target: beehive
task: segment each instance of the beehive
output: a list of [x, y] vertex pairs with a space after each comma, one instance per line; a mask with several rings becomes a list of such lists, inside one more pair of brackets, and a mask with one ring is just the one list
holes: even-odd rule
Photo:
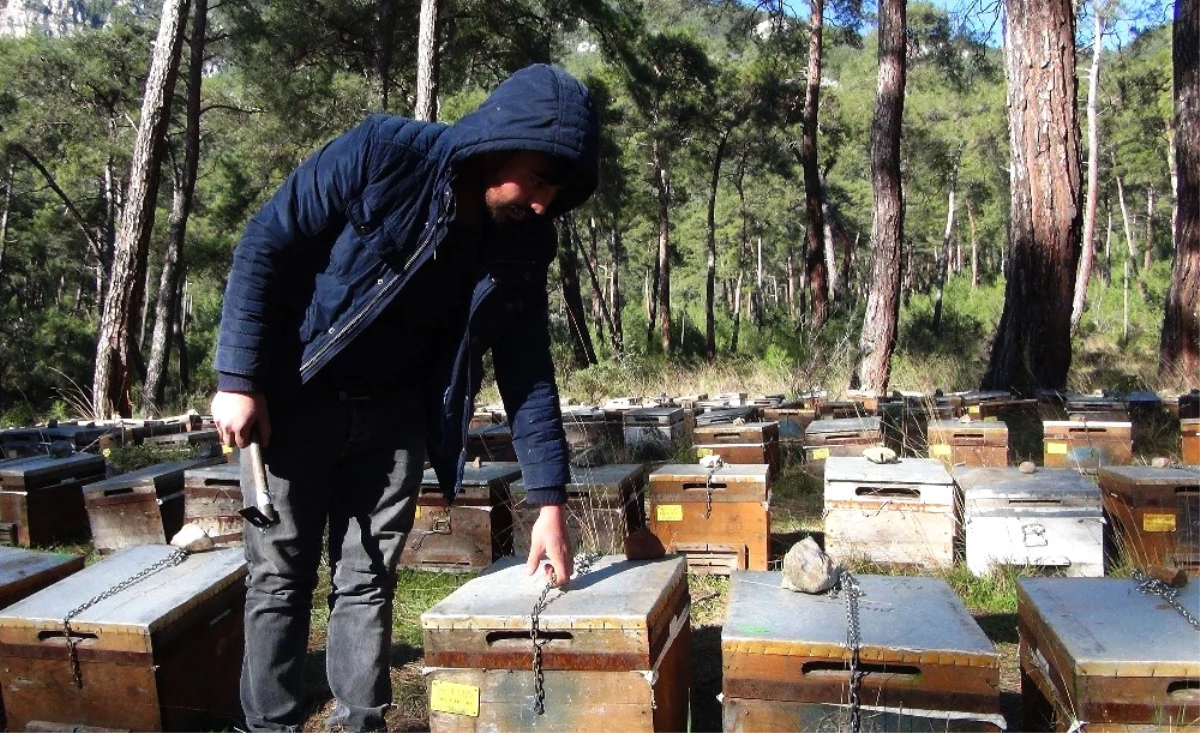
[[0, 466], [0, 544], [27, 546], [80, 539], [88, 535], [88, 524], [82, 491], [82, 485], [104, 478], [105, 460], [99, 455], [80, 453], [64, 457], [35, 456], [4, 461]]
[[36, 551], [18, 548], [0, 547], [0, 610], [34, 593], [83, 568], [84, 564], [84, 556], [69, 553]]
[[736, 569], [765, 570], [767, 566], [770, 525], [769, 468], [764, 465], [732, 465], [712, 470], [693, 464], [669, 464], [650, 474], [648, 518], [650, 528], [669, 551], [685, 553], [692, 572], [726, 574]]
[[[646, 471], [642, 464], [614, 464], [594, 467], [571, 467], [571, 483], [567, 485], [567, 525], [572, 545], [577, 551], [621, 552], [624, 538], [631, 532], [645, 526], [644, 496]], [[540, 509], [526, 503], [523, 481], [512, 483], [514, 528], [513, 533], [513, 552], [520, 558], [529, 553], [530, 531]]]
[[[999, 714], [1000, 656], [945, 580], [939, 578], [866, 576], [856, 578], [864, 595], [858, 601], [860, 648], [858, 670], [863, 673], [860, 694], [863, 731], [1004, 730], [1004, 720]], [[780, 588], [780, 572], [736, 572], [731, 579], [728, 613], [721, 634], [723, 681], [723, 730], [729, 733], [780, 731], [841, 731], [850, 730], [848, 619], [844, 595], [799, 593]]]
[[975, 575], [984, 575], [995, 565], [1020, 565], [1052, 569], [1073, 576], [1104, 576], [1104, 520], [1099, 488], [1075, 470], [1063, 468], [1042, 468], [1029, 475], [1008, 467], [961, 467], [954, 470], [953, 477], [963, 493], [966, 558], [968, 567]]
[[195, 523], [219, 545], [241, 544], [245, 521], [238, 512], [245, 506], [241, 486], [241, 467], [239, 463], [227, 463], [186, 470], [184, 474], [184, 523]]
[[455, 731], [678, 731], [687, 729], [690, 674], [690, 608], [684, 560], [676, 555], [637, 563], [606, 555], [572, 581], [567, 591], [551, 591], [538, 621], [544, 676], [544, 715], [534, 711], [535, 684], [530, 616], [545, 586], [539, 576], [529, 578], [519, 558], [502, 560], [493, 571], [470, 581], [421, 616], [430, 707], [430, 730], [436, 733]]
[[825, 518], [825, 549], [835, 561], [861, 558], [883, 564], [934, 566], [947, 566], [953, 563], [955, 545], [960, 536], [960, 517], [954, 484], [942, 463], [935, 459], [907, 458], [891, 464], [877, 464], [860, 457], [832, 457], [826, 463], [824, 500]]
[[400, 564], [424, 570], [459, 572], [482, 570], [501, 557], [512, 554], [512, 502], [509, 485], [520, 476], [520, 465], [512, 462], [494, 462], [476, 466], [468, 464], [464, 469], [461, 487], [453, 504], [448, 506], [433, 469], [424, 472], [415, 514], [414, 524], [401, 555]]
[[928, 424], [928, 443], [929, 457], [939, 459], [950, 469], [959, 466], [1008, 466], [1008, 428], [1004, 423], [997, 421], [973, 421], [965, 423], [955, 420], [935, 420]]
[[1132, 460], [1132, 424], [1127, 422], [1044, 421], [1044, 465], [1048, 467], [1069, 467], [1085, 473], [1094, 473], [1100, 466], [1125, 465]]
[[466, 449], [466, 457], [468, 461], [479, 460], [491, 462], [513, 462], [517, 461], [511, 430], [507, 424], [494, 424], [471, 429], [468, 433]]
[[859, 417], [853, 418], [819, 419], [809, 424], [804, 433], [806, 467], [813, 475], [822, 476], [827, 458], [834, 457], [860, 456], [863, 449], [867, 447], [884, 445], [881, 419], [877, 417]]
[[1111, 521], [1115, 540], [1126, 558], [1142, 569], [1158, 566], [1184, 569], [1193, 576], [1200, 576], [1200, 472], [1186, 470], [1132, 466], [1102, 467], [1099, 472], [1099, 485], [1105, 508]]
[[632, 449], [647, 447], [655, 449], [669, 450], [675, 445], [681, 442], [684, 436], [684, 409], [669, 407], [667, 408], [640, 408], [628, 410], [623, 417], [625, 445]]
[[[1200, 731], [1200, 654], [1196, 654], [1198, 631], [1160, 598], [1140, 592], [1135, 581], [1123, 578], [1019, 578], [1018, 583], [1018, 629], [1024, 723], [1021, 730], [1088, 731]], [[1193, 617], [1200, 617], [1200, 583], [1186, 585], [1178, 599]]]
[[85, 485], [83, 492], [93, 543], [99, 552], [108, 553], [131, 545], [168, 543], [184, 523], [184, 474], [186, 470], [213, 464], [224, 459], [212, 458], [158, 464]]
[[778, 474], [780, 459], [779, 432], [777, 424], [772, 422], [751, 422], [740, 424], [711, 424], [696, 428], [694, 436], [694, 447], [697, 457], [718, 456], [727, 464], [759, 464], [769, 466], [772, 477]]
[[1181, 433], [1181, 458], [1183, 463], [1189, 465], [1200, 465], [1200, 419], [1182, 419], [1180, 423]]
[[189, 556], [181, 564], [161, 570], [82, 611], [70, 621], [71, 636], [75, 641], [81, 685], [77, 685], [63, 621], [69, 611], [166, 558], [176, 549], [166, 545], [144, 545], [124, 549], [0, 611], [0, 675], [9, 729], [24, 730], [30, 723], [51, 729], [96, 728], [147, 731], [200, 730], [235, 726], [240, 716], [238, 680], [242, 660], [245, 560], [240, 549], [220, 549]]

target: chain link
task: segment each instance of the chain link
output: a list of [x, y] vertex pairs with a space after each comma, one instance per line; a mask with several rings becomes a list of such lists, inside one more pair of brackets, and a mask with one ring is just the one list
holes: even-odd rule
[[1181, 615], [1193, 628], [1200, 630], [1200, 623], [1178, 600], [1178, 589], [1158, 579], [1150, 577], [1139, 570], [1135, 570], [1132, 576], [1138, 585], [1138, 590], [1145, 594], [1158, 596]]
[[[544, 674], [542, 659], [542, 650], [547, 641], [540, 638], [540, 630], [541, 615], [554, 599], [548, 597], [558, 581], [554, 569], [549, 567], [549, 578], [531, 612], [530, 635], [533, 651], [532, 669], [534, 676], [535, 689], [534, 710], [537, 715], [543, 715], [545, 711]], [[588, 572], [592, 566], [602, 555], [597, 552], [580, 554], [572, 578], [576, 578]]]
[[834, 594], [842, 593], [845, 603], [847, 622], [847, 646], [850, 652], [849, 669], [850, 684], [849, 688], [850, 726], [852, 733], [861, 733], [861, 712], [860, 693], [862, 674], [858, 667], [861, 644], [861, 634], [859, 610], [859, 599], [863, 594], [857, 580], [846, 570], [840, 568], [837, 583], [834, 588]]
[[71, 665], [73, 681], [77, 688], [83, 688], [82, 674], [79, 662], [77, 648], [78, 642], [74, 637], [70, 623], [73, 618], [99, 603], [120, 593], [159, 571], [182, 564], [189, 554], [187, 550], [175, 549], [172, 553], [145, 568], [134, 575], [114, 585], [71, 610], [64, 617], [62, 623]]
[[414, 530], [414, 534], [419, 535], [415, 541], [410, 548], [414, 551], [420, 550], [425, 539], [431, 535], [449, 535], [453, 534], [451, 515], [448, 508], [444, 514], [435, 518], [431, 529], [427, 530]]
[[704, 518], [708, 520], [711, 516], [712, 506], [712, 485], [714, 476], [720, 464], [718, 464], [709, 470], [706, 480], [706, 501]]

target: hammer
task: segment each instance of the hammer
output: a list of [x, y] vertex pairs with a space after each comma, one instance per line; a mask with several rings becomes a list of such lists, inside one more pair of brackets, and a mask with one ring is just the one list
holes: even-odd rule
[[250, 442], [246, 451], [250, 460], [255, 500], [254, 504], [239, 510], [239, 514], [254, 526], [264, 529], [273, 526], [279, 522], [278, 516], [273, 505], [273, 496], [270, 490], [264, 463], [259, 442], [255, 439]]

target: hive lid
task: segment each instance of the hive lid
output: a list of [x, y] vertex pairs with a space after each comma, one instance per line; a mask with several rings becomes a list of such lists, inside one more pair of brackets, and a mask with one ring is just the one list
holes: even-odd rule
[[81, 556], [68, 553], [35, 551], [20, 548], [0, 547], [0, 588], [17, 584], [78, 560]]
[[[506, 483], [510, 483], [521, 476], [520, 464], [516, 462], [483, 462], [477, 467], [470, 463], [466, 464], [463, 470], [462, 486], [488, 486], [498, 481]], [[435, 486], [439, 484], [435, 471], [431, 469], [426, 469], [423, 474], [422, 481], [423, 486]]]
[[999, 421], [989, 421], [973, 420], [965, 423], [955, 420], [936, 419], [928, 422], [927, 429], [930, 433], [941, 431], [952, 433], [982, 432], [1007, 434], [1008, 430], [1006, 423]]
[[11, 482], [23, 481], [28, 484], [40, 479], [66, 478], [93, 475], [104, 471], [105, 463], [103, 456], [84, 453], [77, 453], [63, 457], [39, 455], [5, 461], [0, 467], [0, 481], [7, 485]]
[[[1018, 612], [1021, 619], [1030, 619], [1030, 613], [1041, 619], [1050, 635], [1061, 645], [1076, 673], [1082, 675], [1167, 677], [1174, 676], [1200, 677], [1200, 633], [1162, 599], [1139, 591], [1135, 580], [1124, 578], [1019, 578], [1018, 583]], [[1195, 617], [1200, 617], [1200, 583], [1192, 582], [1179, 591], [1178, 601]]]
[[[649, 623], [669, 600], [671, 590], [686, 582], [686, 564], [683, 556], [673, 555], [650, 561], [627, 561], [622, 556], [610, 555], [598, 559], [586, 573], [572, 580], [567, 591], [550, 591], [548, 608], [540, 615], [540, 628], [545, 631], [578, 629], [649, 630]], [[422, 627], [428, 631], [462, 629], [529, 630], [531, 612], [546, 585], [542, 574], [528, 576], [523, 559], [508, 557], [496, 562], [485, 574], [471, 580], [421, 615]]]
[[896, 463], [876, 464], [862, 457], [830, 457], [826, 459], [825, 476], [826, 483], [839, 481], [863, 483], [896, 483], [917, 484], [927, 486], [952, 485], [953, 481], [944, 464], [939, 459], [917, 458], [901, 458]]
[[[975, 666], [999, 666], [999, 654], [947, 583], [938, 577], [855, 576], [864, 594], [859, 600], [859, 610], [862, 659], [878, 661], [909, 660], [916, 656], [956, 655], [954, 663]], [[722, 650], [837, 659], [848, 657], [846, 599], [829, 593], [812, 595], [780, 589], [781, 572], [734, 571], [731, 578], [728, 611], [722, 634]]]
[[[592, 487], [615, 487], [627, 481], [633, 481], [645, 470], [641, 464], [609, 464], [595, 467], [578, 467], [574, 466], [570, 467], [571, 483], [566, 487], [570, 491], [585, 491]], [[512, 484], [511, 488], [515, 494], [524, 491], [524, 484], [522, 479]]]
[[711, 473], [713, 479], [728, 483], [746, 481], [758, 483], [765, 482], [769, 473], [769, 467], [764, 464], [727, 464], [713, 471], [699, 464], [667, 464], [655, 470], [651, 475], [651, 480], [707, 480]]
[[1098, 471], [1099, 479], [1103, 482], [1114, 480], [1121, 483], [1132, 483], [1142, 485], [1196, 486], [1200, 488], [1200, 471], [1172, 468], [1157, 468], [1145, 466], [1101, 466]]
[[844, 432], [877, 431], [881, 430], [881, 421], [879, 417], [858, 417], [854, 418], [841, 418], [813, 420], [805, 429], [805, 435], [812, 435], [825, 433]]
[[83, 490], [85, 494], [91, 492], [102, 492], [115, 489], [139, 487], [153, 490], [159, 482], [181, 481], [185, 471], [210, 465], [224, 460], [220, 458], [203, 458], [157, 464], [86, 485]]
[[[225, 548], [190, 555], [179, 565], [162, 569], [128, 588], [79, 613], [71, 622], [72, 630], [83, 633], [115, 633], [125, 641], [119, 646], [148, 650], [148, 636], [246, 575], [246, 566], [243, 549]], [[81, 604], [170, 555], [177, 549], [168, 545], [141, 545], [124, 549], [0, 611], [0, 640], [13, 641], [13, 635], [29, 629], [61, 631], [64, 616]], [[146, 637], [141, 641], [133, 641], [133, 637]], [[101, 638], [101, 645], [110, 646]]]
[[963, 489], [965, 498], [976, 500], [1016, 498], [1041, 498], [1057, 500], [1080, 498], [1100, 500], [1100, 493], [1097, 485], [1072, 468], [1038, 468], [1035, 473], [1025, 474], [1015, 467], [956, 467], [953, 472], [954, 481]]
[[236, 463], [221, 463], [213, 465], [185, 470], [185, 483], [190, 484], [203, 483], [207, 481], [217, 481], [227, 483], [236, 483], [240, 481], [240, 465]]

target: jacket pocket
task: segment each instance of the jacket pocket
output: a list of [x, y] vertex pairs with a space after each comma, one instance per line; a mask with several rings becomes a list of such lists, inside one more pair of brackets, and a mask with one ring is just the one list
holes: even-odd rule
[[301, 341], [306, 345], [310, 344], [328, 331], [343, 313], [351, 291], [346, 283], [336, 276], [326, 273], [321, 273], [316, 276], [312, 301], [307, 309], [300, 333]]

